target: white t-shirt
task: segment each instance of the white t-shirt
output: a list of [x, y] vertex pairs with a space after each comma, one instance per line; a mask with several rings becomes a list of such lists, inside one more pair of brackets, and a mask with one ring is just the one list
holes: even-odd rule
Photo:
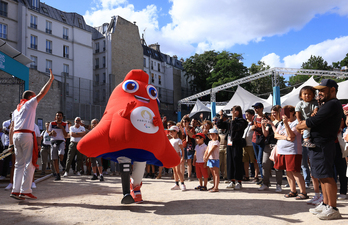
[[75, 124], [74, 126], [71, 126], [70, 128], [70, 137], [71, 135], [70, 140], [72, 142], [78, 142], [83, 138], [81, 137], [73, 137], [71, 134], [72, 133], [84, 132], [85, 131], [85, 127], [81, 126], [78, 127], [80, 128], [76, 128]]
[[[298, 123], [299, 122], [295, 119], [292, 123], [289, 124], [290, 128], [294, 133], [295, 135], [295, 139], [293, 142], [286, 140], [278, 140], [277, 143], [277, 153], [281, 155], [289, 155], [302, 154], [301, 135], [298, 131], [297, 132], [296, 126]], [[286, 128], [285, 130], [285, 126], [281, 121], [278, 126], [276, 132], [282, 135], [287, 135]]]
[[208, 146], [204, 143], [200, 145], [197, 144], [195, 147], [196, 155], [196, 162], [199, 163], [203, 163], [204, 161], [203, 159], [205, 151], [206, 151], [207, 147]]
[[248, 122], [248, 125], [244, 131], [243, 138], [245, 138], [246, 142], [246, 146], [253, 146], [252, 143], [252, 141], [254, 130], [251, 129], [251, 126], [253, 126], [253, 122]]
[[211, 151], [211, 149], [215, 146], [217, 146], [217, 148], [210, 154], [209, 159], [213, 159], [218, 160], [219, 158], [219, 151], [220, 143], [217, 139], [216, 141], [210, 140], [208, 144], [208, 148], [207, 150]]
[[[2, 138], [4, 147], [5, 146], [9, 146], [9, 135], [4, 133], [3, 132]], [[11, 120], [7, 120], [3, 122], [2, 127], [3, 125], [3, 130], [5, 130], [9, 131], [8, 128], [10, 126], [11, 122]]]
[[[53, 141], [57, 140], [61, 140], [65, 141], [64, 133], [63, 133], [62, 129], [57, 126], [57, 122], [55, 121], [54, 121], [50, 123], [48, 130], [50, 133], [53, 129], [55, 131], [57, 135], [56, 136], [56, 137], [51, 136], [51, 140]], [[66, 132], [69, 133], [69, 128], [67, 123], [63, 122], [61, 122], [62, 126], [64, 127]]]
[[179, 153], [181, 149], [180, 146], [181, 144], [182, 146], [182, 140], [178, 138], [176, 139], [173, 138], [169, 140], [172, 145], [176, 151], [177, 152]]
[[25, 129], [26, 130], [34, 131], [35, 118], [36, 114], [36, 109], [38, 104], [37, 99], [37, 97], [35, 96], [22, 105], [21, 109], [19, 111], [16, 109], [14, 110], [12, 115], [12, 119], [14, 122], [14, 131], [21, 130]]
[[50, 145], [51, 143], [51, 138], [48, 133], [46, 129], [43, 133], [42, 131], [42, 135], [41, 135], [43, 139], [43, 144], [46, 145]]

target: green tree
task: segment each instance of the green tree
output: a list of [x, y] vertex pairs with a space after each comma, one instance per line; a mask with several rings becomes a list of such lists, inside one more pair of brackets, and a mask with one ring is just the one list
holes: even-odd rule
[[333, 68], [336, 68], [340, 69], [344, 66], [348, 66], [348, 53], [347, 53], [345, 58], [341, 61], [335, 62], [332, 63]]

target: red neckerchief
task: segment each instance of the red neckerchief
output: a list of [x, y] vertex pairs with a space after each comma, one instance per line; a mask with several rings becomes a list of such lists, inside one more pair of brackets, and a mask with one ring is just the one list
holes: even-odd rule
[[21, 99], [19, 104], [17, 106], [17, 111], [20, 111], [21, 107], [29, 100], [25, 99]]

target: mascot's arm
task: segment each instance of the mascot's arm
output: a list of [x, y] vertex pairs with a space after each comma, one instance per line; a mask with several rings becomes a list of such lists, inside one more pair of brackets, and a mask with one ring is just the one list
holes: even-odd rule
[[135, 107], [137, 103], [134, 101], [130, 101], [132, 102], [127, 103], [126, 109], [123, 109], [118, 112], [121, 117], [125, 118], [129, 116], [131, 112]]
[[153, 116], [153, 122], [154, 126], [159, 126], [161, 122], [162, 122], [160, 118], [155, 116], [154, 118]]

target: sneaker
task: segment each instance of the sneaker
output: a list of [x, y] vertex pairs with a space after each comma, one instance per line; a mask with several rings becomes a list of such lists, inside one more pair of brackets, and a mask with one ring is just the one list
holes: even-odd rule
[[133, 185], [132, 181], [131, 179], [130, 186], [131, 193], [130, 193], [134, 200], [135, 204], [143, 202], [141, 191], [140, 189], [142, 185], [142, 182], [140, 185], [134, 186]]
[[314, 215], [320, 214], [325, 208], [326, 210], [326, 205], [322, 204], [324, 203], [322, 202], [314, 208], [308, 209], [310, 210], [308, 211]]
[[251, 181], [254, 182], [259, 182], [259, 178], [257, 177], [253, 177], [255, 178]]
[[100, 179], [101, 182], [105, 180], [104, 179], [102, 175], [101, 174]]
[[65, 172], [63, 176], [64, 177], [68, 177], [68, 172]]
[[97, 180], [98, 178], [94, 173], [93, 176], [91, 179], [92, 180]]
[[262, 185], [263, 184], [263, 180], [261, 180], [255, 183], [258, 185]]
[[228, 188], [235, 188], [235, 183], [231, 182], [225, 187]]
[[55, 179], [55, 181], [61, 180], [60, 174], [58, 172]]
[[267, 185], [263, 184], [262, 184], [258, 190], [259, 191], [269, 190], [269, 187]]
[[35, 182], [32, 182], [31, 188], [34, 189], [36, 188], [36, 186]]
[[236, 183], [235, 187], [233, 188], [236, 190], [238, 190], [242, 188], [242, 184], [240, 183]]
[[282, 192], [282, 188], [281, 185], [277, 184], [276, 187], [275, 193], [276, 192], [277, 193], [281, 193]]
[[344, 194], [340, 194], [338, 197], [339, 201], [340, 200], [346, 199], [346, 195]]
[[37, 199], [37, 197], [33, 195], [31, 194], [33, 193], [22, 193], [18, 196], [23, 198], [26, 199]]
[[81, 173], [79, 172], [76, 173], [77, 176], [81, 176]]
[[19, 193], [11, 192], [10, 197], [15, 199], [18, 200], [23, 200], [26, 198], [21, 197]]
[[313, 198], [306, 202], [307, 204], [312, 205], [316, 205], [312, 203], [316, 201], [320, 198], [320, 195], [315, 195]]
[[338, 219], [342, 218], [341, 213], [340, 215], [338, 208], [337, 210], [333, 209], [334, 208], [328, 205], [326, 207], [321, 213], [317, 214], [317, 217], [322, 220], [327, 220]]
[[186, 187], [185, 184], [181, 184], [181, 189], [182, 191], [186, 191]]
[[229, 184], [231, 181], [227, 179], [223, 182], [226, 184]]
[[305, 188], [308, 189], [310, 188], [308, 183], [305, 183]]
[[7, 177], [4, 176], [0, 176], [0, 180], [3, 180]]
[[289, 186], [290, 188], [289, 184], [285, 184], [284, 187], [288, 188]]
[[312, 205], [318, 205], [322, 203], [323, 202], [323, 198], [322, 193], [319, 198], [318, 199], [318, 200], [312, 202]]
[[179, 185], [176, 185], [176, 184], [170, 189], [173, 190], [180, 190], [180, 189]]
[[9, 183], [8, 186], [5, 187], [5, 190], [11, 190], [12, 188], [12, 183]]

